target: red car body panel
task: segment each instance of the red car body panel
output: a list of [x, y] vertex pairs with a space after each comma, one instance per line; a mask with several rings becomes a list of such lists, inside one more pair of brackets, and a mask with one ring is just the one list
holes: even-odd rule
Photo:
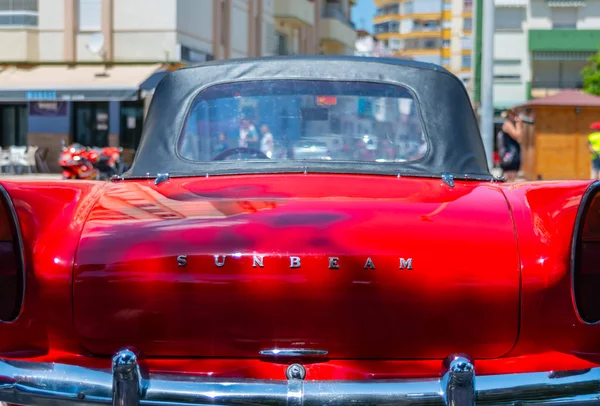
[[[508, 205], [499, 188], [463, 182], [452, 189], [437, 180], [405, 179], [331, 175], [276, 175], [172, 180], [157, 187], [149, 181], [125, 182], [111, 186], [93, 209], [83, 231], [74, 273], [74, 301], [75, 327], [85, 348], [94, 354], [108, 355], [129, 344], [150, 356], [256, 357], [261, 350], [276, 348], [306, 348], [327, 350], [330, 358], [373, 359], [438, 358], [460, 350], [482, 359], [506, 354], [516, 342], [518, 328], [519, 276], [517, 248]], [[414, 270], [400, 270], [400, 257], [413, 259]], [[228, 254], [224, 267], [216, 267], [213, 254]], [[253, 254], [264, 255], [264, 268], [253, 267]], [[339, 270], [328, 270], [328, 257], [339, 257]], [[289, 256], [299, 256], [301, 268], [290, 268]], [[178, 267], [177, 256], [187, 254], [187, 267]], [[470, 325], [474, 328], [467, 336], [457, 325]], [[364, 269], [369, 257], [376, 269]], [[497, 250], [503, 253], [490, 262]]]
[[[569, 257], [573, 226], [581, 198], [590, 182], [551, 182], [510, 185], [464, 181], [450, 188], [437, 179], [388, 178], [379, 176], [323, 175], [251, 175], [234, 177], [172, 179], [156, 187], [152, 181], [98, 182], [3, 182], [17, 209], [26, 249], [27, 284], [24, 309], [17, 322], [0, 324], [0, 357], [110, 366], [109, 353], [119, 345], [141, 346], [148, 366], [156, 370], [204, 374], [211, 376], [282, 378], [287, 361], [258, 359], [255, 352], [263, 347], [291, 345], [300, 333], [306, 347], [330, 349], [331, 359], [304, 361], [309, 379], [368, 379], [378, 377], [439, 376], [439, 359], [453, 351], [474, 352], [479, 374], [586, 368], [600, 364], [600, 326], [581, 323], [572, 304]], [[219, 248], [227, 253], [235, 247], [246, 253], [265, 252], [265, 267], [258, 270], [245, 261], [232, 268], [216, 268], [210, 256]], [[333, 271], [321, 261], [334, 254], [353, 265]], [[413, 271], [398, 270], [398, 257], [413, 257]], [[290, 269], [287, 255], [303, 257], [302, 269]], [[177, 267], [176, 255], [189, 254], [188, 267]], [[376, 270], [362, 269], [367, 256], [373, 259]], [[407, 331], [403, 324], [412, 322], [415, 330]], [[193, 307], [214, 303], [210, 310]], [[464, 302], [481, 305], [474, 309], [464, 306]], [[280, 286], [286, 280], [290, 285], [287, 291]], [[159, 357], [178, 354], [180, 359]]]

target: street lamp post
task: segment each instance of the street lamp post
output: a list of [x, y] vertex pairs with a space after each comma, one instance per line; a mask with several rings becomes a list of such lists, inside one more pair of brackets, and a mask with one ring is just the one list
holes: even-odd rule
[[481, 86], [480, 128], [489, 168], [493, 167], [494, 127], [493, 83], [494, 38], [494, 17], [495, 9], [494, 0], [483, 0], [483, 18], [480, 27], [482, 30], [482, 46], [480, 50], [482, 59]]

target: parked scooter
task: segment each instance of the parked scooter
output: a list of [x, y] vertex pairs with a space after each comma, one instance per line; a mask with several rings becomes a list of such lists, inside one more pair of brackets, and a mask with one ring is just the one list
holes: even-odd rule
[[111, 147], [100, 148], [96, 147], [90, 148], [77, 143], [67, 146], [63, 141], [62, 152], [59, 159], [59, 164], [63, 170], [62, 175], [63, 179], [84, 179], [89, 180], [93, 179], [108, 180], [113, 176], [118, 174], [120, 170], [121, 148]]

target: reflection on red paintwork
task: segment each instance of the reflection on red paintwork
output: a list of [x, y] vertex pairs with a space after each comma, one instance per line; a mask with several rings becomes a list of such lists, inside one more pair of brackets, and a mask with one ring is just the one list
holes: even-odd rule
[[[503, 195], [497, 188], [465, 182], [452, 189], [435, 180], [401, 179], [386, 177], [340, 176], [273, 175], [263, 176], [173, 179], [158, 186], [146, 181], [118, 183], [105, 193], [92, 211], [82, 234], [74, 276], [75, 326], [83, 346], [93, 354], [108, 355], [124, 345], [132, 345], [150, 356], [256, 357], [260, 350], [279, 347], [305, 347], [327, 350], [332, 358], [372, 359], [439, 358], [460, 349], [476, 357], [498, 357], [509, 351], [517, 339], [519, 279], [518, 259], [511, 218]], [[400, 260], [412, 259], [413, 270], [400, 269]], [[217, 268], [213, 255], [226, 255], [224, 266]], [[339, 258], [339, 269], [329, 270], [329, 257]], [[289, 256], [300, 257], [301, 267], [292, 269]], [[497, 249], [504, 253], [491, 264], [487, 260]], [[177, 256], [186, 255], [187, 267], [178, 267]], [[254, 265], [254, 254], [263, 259], [263, 267]], [[478, 253], [470, 258], [462, 254], [466, 248]], [[375, 269], [366, 269], [369, 258]], [[457, 325], [470, 329], [468, 336]]]

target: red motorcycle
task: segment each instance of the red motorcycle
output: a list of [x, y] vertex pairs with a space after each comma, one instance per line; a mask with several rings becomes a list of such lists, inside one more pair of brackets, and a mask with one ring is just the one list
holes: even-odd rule
[[63, 170], [62, 175], [63, 179], [84, 179], [88, 180], [93, 179], [106, 180], [119, 173], [120, 168], [121, 148], [113, 147], [100, 148], [96, 147], [90, 148], [77, 143], [67, 146], [63, 145], [61, 154], [59, 160], [59, 164]]

